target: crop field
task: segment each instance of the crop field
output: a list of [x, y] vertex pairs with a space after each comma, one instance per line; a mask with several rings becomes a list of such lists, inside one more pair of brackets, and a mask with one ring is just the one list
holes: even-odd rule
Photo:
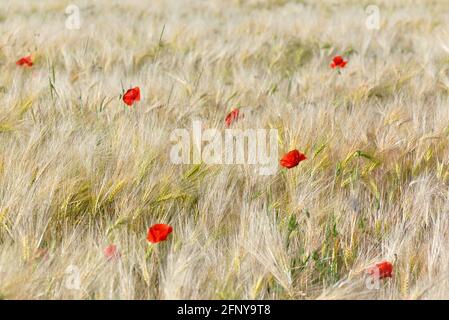
[[[0, 0], [0, 299], [449, 299], [449, 0], [361, 0], [121, 0]], [[267, 168], [262, 167], [260, 132], [267, 133]], [[237, 155], [238, 139], [226, 140], [227, 133], [244, 133], [242, 159]], [[207, 156], [213, 141], [220, 157]], [[235, 141], [236, 158], [226, 158]]]

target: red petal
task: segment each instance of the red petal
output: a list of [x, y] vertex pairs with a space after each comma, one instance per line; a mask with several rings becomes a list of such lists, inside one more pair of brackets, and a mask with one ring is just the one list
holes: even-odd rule
[[166, 224], [156, 224], [154, 225], [148, 229], [147, 240], [152, 243], [158, 243], [158, 242], [166, 240], [169, 234], [173, 231], [172, 227]]
[[304, 154], [295, 149], [282, 156], [284, 157], [280, 160], [280, 165], [289, 169], [294, 167], [298, 165], [301, 161], [306, 160], [307, 158]]
[[391, 263], [387, 261], [383, 261], [383, 262], [378, 263], [374, 266], [369, 268], [367, 271], [369, 275], [375, 276], [379, 278], [380, 279], [388, 278], [392, 277], [393, 267]]
[[117, 247], [113, 244], [111, 244], [104, 249], [104, 253], [105, 257], [109, 260], [115, 258], [119, 258], [120, 256], [119, 251], [118, 253]]
[[343, 60], [344, 59], [340, 56], [336, 56], [333, 58], [333, 62], [337, 65], [341, 64], [341, 63]]
[[140, 89], [141, 88], [137, 87], [135, 89], [134, 87], [135, 95], [135, 101], [140, 101]]
[[227, 127], [229, 127], [232, 123], [233, 121], [238, 119], [239, 113], [239, 109], [234, 109], [226, 116], [225, 121]]
[[347, 63], [347, 61], [344, 61], [343, 57], [341, 56], [335, 56], [330, 66], [333, 68], [339, 67], [340, 68], [344, 68]]
[[21, 58], [15, 63], [20, 66], [24, 66], [25, 65], [29, 67], [33, 66], [33, 64], [31, 56], [29, 56]]

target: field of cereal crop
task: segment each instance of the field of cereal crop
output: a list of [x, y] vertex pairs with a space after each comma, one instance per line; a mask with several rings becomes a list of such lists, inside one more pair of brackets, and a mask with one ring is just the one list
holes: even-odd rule
[[[449, 299], [449, 1], [399, 0], [358, 1], [352, 0], [147, 0], [0, 1], [0, 299]], [[243, 163], [204, 155], [195, 143], [195, 123], [204, 136], [220, 137], [215, 150], [227, 152], [226, 132], [247, 132]], [[253, 150], [250, 141], [259, 131], [276, 134], [270, 144], [270, 172], [261, 175], [260, 164], [248, 161], [253, 155], [258, 162], [261, 139]], [[188, 142], [176, 160], [173, 151], [179, 144], [172, 137]], [[203, 139], [198, 146], [203, 151], [212, 144]]]

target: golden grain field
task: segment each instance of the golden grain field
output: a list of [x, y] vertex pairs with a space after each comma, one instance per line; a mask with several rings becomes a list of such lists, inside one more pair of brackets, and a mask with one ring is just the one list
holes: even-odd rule
[[[433, 0], [322, 1], [312, 0], [95, 0], [0, 0], [0, 299], [449, 299], [449, 2]], [[277, 129], [279, 157], [293, 149], [301, 150], [308, 158], [292, 169], [279, 168], [274, 175], [259, 175], [250, 164], [174, 164], [170, 159], [170, 134], [177, 128], [191, 129], [193, 120], [201, 120], [204, 127], [225, 130], [225, 116], [235, 107], [244, 115], [231, 125], [236, 129]], [[367, 281], [367, 269], [383, 260], [393, 264], [393, 276], [380, 280], [374, 289]], [[160, 222], [174, 227], [167, 240], [154, 244], [147, 242], [147, 228]], [[121, 99], [126, 89], [139, 86], [142, 99], [129, 108]], [[379, 9], [379, 28], [368, 28], [369, 4]], [[334, 56], [342, 55], [349, 63], [338, 71], [329, 66]], [[107, 260], [103, 250], [112, 243], [120, 255]], [[16, 65], [18, 58], [32, 55], [32, 67]], [[79, 9], [79, 28], [70, 27], [75, 9]]]

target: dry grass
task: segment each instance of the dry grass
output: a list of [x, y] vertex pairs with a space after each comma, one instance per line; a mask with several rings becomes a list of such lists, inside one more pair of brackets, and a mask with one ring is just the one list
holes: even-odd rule
[[[66, 30], [64, 10], [71, 1], [1, 1], [0, 34], [0, 292], [1, 298], [64, 299], [238, 299], [408, 299], [449, 298], [449, 103], [449, 5], [447, 1], [376, 0], [382, 12], [379, 32], [366, 30], [364, 8], [370, 1], [188, 0], [74, 1], [81, 8], [81, 30]], [[175, 128], [190, 128], [192, 119], [202, 119], [207, 126], [222, 128], [225, 115], [234, 106], [246, 107], [248, 115], [236, 125], [240, 128], [279, 128], [281, 153], [297, 147], [310, 158], [293, 169], [265, 177], [244, 166], [173, 165], [169, 160], [169, 133]], [[362, 271], [373, 263], [385, 259], [394, 262], [394, 277], [382, 282], [379, 290], [366, 289]], [[150, 253], [145, 239], [147, 226], [160, 222], [172, 224], [174, 233]], [[141, 86], [143, 101], [131, 110], [120, 101], [122, 87]], [[349, 63], [340, 76], [328, 66], [333, 55], [344, 53]], [[116, 243], [122, 255], [118, 261], [105, 261], [102, 250], [109, 243]], [[80, 291], [67, 288], [71, 265], [80, 269]], [[16, 67], [14, 61], [31, 52], [36, 64], [30, 69]]]

